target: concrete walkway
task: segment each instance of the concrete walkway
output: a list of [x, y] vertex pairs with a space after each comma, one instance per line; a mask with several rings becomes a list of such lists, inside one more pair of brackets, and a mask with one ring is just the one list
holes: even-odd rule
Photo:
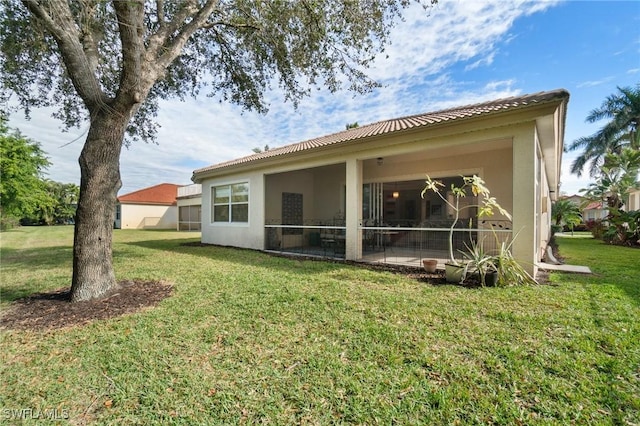
[[566, 272], [587, 274], [591, 274], [592, 272], [589, 267], [585, 266], [571, 265], [562, 264], [558, 265], [541, 262], [536, 265], [541, 269], [551, 271], [557, 271]]

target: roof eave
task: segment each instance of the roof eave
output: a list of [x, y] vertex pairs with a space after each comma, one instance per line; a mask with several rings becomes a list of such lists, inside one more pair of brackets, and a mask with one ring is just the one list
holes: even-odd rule
[[[570, 94], [562, 88], [554, 91], [548, 92], [549, 98], [542, 100], [504, 109], [485, 112], [474, 115], [455, 118], [404, 129], [399, 129], [384, 133], [339, 141], [326, 145], [308, 148], [295, 152], [284, 152], [260, 158], [251, 159], [252, 156], [247, 156], [245, 161], [237, 163], [241, 159], [229, 161], [227, 166], [223, 163], [217, 165], [195, 170], [191, 178], [194, 183], [202, 183], [205, 179], [209, 178], [261, 167], [267, 167], [273, 164], [281, 163], [283, 159], [292, 160], [305, 156], [315, 156], [319, 153], [349, 145], [355, 146], [370, 142], [376, 139], [434, 130], [451, 126], [457, 126], [463, 123], [467, 124], [476, 121], [483, 121], [489, 118], [518, 114], [523, 111], [538, 111], [542, 114], [549, 114], [549, 111], [556, 111], [558, 107], [562, 106], [562, 116], [560, 121], [562, 125], [560, 131], [562, 141], [564, 136], [564, 123], [566, 119], [566, 105]], [[558, 165], [561, 160], [561, 151]], [[296, 144], [286, 146], [290, 147]]]

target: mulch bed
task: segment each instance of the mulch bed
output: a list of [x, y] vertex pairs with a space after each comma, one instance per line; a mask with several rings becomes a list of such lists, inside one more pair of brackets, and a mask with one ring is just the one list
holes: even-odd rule
[[0, 327], [5, 329], [40, 331], [82, 325], [97, 320], [102, 320], [136, 312], [148, 307], [155, 306], [162, 300], [170, 296], [173, 288], [170, 284], [158, 281], [126, 281], [119, 283], [119, 287], [103, 298], [84, 302], [69, 303], [70, 292], [68, 287], [49, 292], [35, 294], [22, 299], [16, 300], [0, 319]]

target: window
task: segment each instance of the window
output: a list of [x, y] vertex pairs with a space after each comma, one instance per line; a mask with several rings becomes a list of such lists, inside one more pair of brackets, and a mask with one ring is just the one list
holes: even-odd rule
[[221, 222], [248, 223], [249, 192], [249, 187], [248, 183], [238, 183], [240, 184], [225, 185], [212, 187], [212, 200], [213, 222]]

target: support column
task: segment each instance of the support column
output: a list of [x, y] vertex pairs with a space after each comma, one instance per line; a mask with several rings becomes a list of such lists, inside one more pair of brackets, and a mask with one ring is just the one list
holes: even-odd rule
[[359, 260], [362, 256], [362, 233], [359, 228], [362, 220], [362, 208], [363, 164], [362, 160], [350, 159], [346, 163], [346, 209], [345, 216], [346, 226], [345, 249], [345, 258], [348, 260]]
[[518, 235], [512, 247], [514, 256], [528, 272], [534, 276], [537, 271], [536, 263], [538, 262], [537, 231], [538, 224], [537, 209], [537, 185], [538, 177], [536, 173], [539, 160], [537, 154], [537, 138], [535, 124], [531, 122], [531, 125], [514, 135], [513, 144], [513, 233]]

